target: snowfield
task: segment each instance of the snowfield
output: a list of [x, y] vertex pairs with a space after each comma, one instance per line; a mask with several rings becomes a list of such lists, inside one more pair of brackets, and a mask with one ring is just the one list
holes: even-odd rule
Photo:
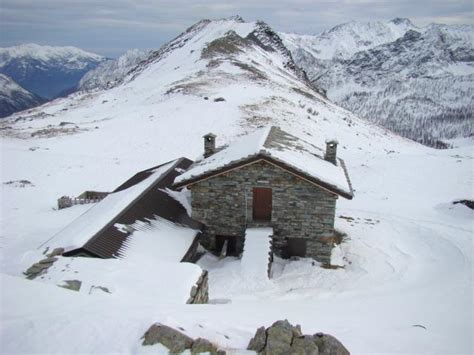
[[[1, 260], [0, 353], [161, 353], [164, 347], [142, 347], [140, 338], [154, 321], [182, 329], [191, 337], [204, 337], [233, 354], [245, 348], [258, 327], [286, 318], [293, 324], [301, 324], [304, 333], [326, 332], [335, 336], [354, 354], [380, 353], [469, 354], [473, 353], [473, 210], [452, 201], [474, 198], [474, 140], [465, 138], [454, 149], [436, 150], [408, 141], [372, 125], [321, 97], [284, 65], [287, 59], [280, 51], [267, 51], [252, 42], [232, 53], [220, 52], [207, 59], [199, 55], [213, 40], [226, 37], [230, 30], [245, 38], [256, 25], [232, 19], [198, 25], [162, 57], [152, 58], [122, 84], [108, 90], [76, 94], [13, 116], [1, 125]], [[339, 248], [344, 268], [325, 269], [309, 259], [274, 261], [271, 279], [260, 283], [237, 258], [219, 259], [206, 253], [196, 264], [178, 263], [178, 249], [193, 235], [160, 221], [160, 234], [134, 234], [123, 259], [100, 260], [60, 257], [43, 279], [26, 280], [22, 272], [43, 257], [41, 245], [83, 213], [94, 209], [89, 204], [56, 211], [56, 199], [63, 195], [77, 195], [86, 190], [111, 191], [136, 172], [182, 156], [193, 159], [203, 154], [202, 136], [212, 130], [219, 146], [269, 123], [324, 149], [326, 138], [338, 138], [338, 156], [344, 159], [354, 188], [354, 200], [338, 199], [335, 227], [348, 235]], [[184, 298], [203, 268], [209, 271], [210, 305], [187, 305]], [[82, 280], [85, 288], [78, 292], [56, 286], [70, 279]], [[173, 241], [160, 250], [158, 237]], [[252, 65], [252, 76], [243, 64]], [[109, 292], [91, 286], [107, 287]], [[213, 101], [222, 96], [226, 101]]]

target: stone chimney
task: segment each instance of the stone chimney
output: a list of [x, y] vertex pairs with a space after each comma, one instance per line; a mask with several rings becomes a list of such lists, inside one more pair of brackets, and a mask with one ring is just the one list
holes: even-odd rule
[[330, 139], [326, 140], [326, 150], [325, 154], [324, 159], [336, 165], [337, 165], [336, 161], [337, 153], [337, 149], [338, 141], [335, 139]]
[[215, 143], [216, 137], [217, 136], [212, 133], [209, 133], [203, 136], [204, 140], [204, 157], [206, 158], [210, 156], [215, 153], [216, 149], [216, 145]]

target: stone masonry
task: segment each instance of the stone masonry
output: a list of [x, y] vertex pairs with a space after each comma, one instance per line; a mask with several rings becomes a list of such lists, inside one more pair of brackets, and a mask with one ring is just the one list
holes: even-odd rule
[[[208, 226], [204, 231], [201, 240], [202, 246], [214, 251], [216, 247], [216, 235], [235, 236], [242, 240], [247, 226], [271, 226], [274, 230], [273, 245], [275, 254], [282, 257], [289, 257], [287, 250], [288, 240], [292, 238], [303, 238], [306, 242], [306, 255], [324, 263], [329, 263], [334, 239], [334, 223], [337, 195], [292, 174], [268, 162], [261, 160], [193, 184], [187, 187], [192, 191], [192, 217]], [[270, 222], [256, 223], [253, 219], [253, 187], [264, 187], [272, 189], [272, 214]], [[242, 245], [238, 245], [238, 249], [242, 251]]]

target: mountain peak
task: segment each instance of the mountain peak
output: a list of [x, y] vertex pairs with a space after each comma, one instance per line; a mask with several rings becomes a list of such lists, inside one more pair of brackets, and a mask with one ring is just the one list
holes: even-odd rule
[[411, 21], [407, 18], [403, 18], [397, 17], [393, 19], [388, 22], [397, 25], [401, 25], [401, 24], [412, 27], [415, 27]]
[[21, 58], [26, 57], [38, 60], [47, 60], [66, 57], [81, 58], [88, 58], [93, 60], [100, 61], [104, 59], [103, 56], [83, 50], [79, 48], [70, 46], [59, 46], [41, 45], [33, 43], [27, 43], [15, 46], [0, 48], [0, 58], [3, 56], [7, 56], [11, 58]]

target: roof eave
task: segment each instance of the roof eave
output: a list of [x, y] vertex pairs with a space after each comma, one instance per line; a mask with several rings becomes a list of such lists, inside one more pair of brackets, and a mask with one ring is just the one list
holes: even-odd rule
[[331, 192], [335, 194], [350, 200], [353, 198], [353, 192], [344, 163], [340, 158], [341, 164], [343, 169], [350, 189], [350, 193], [347, 192], [305, 173], [285, 163], [262, 151], [260, 151], [257, 155], [250, 156], [230, 164], [222, 168], [211, 171], [207, 173], [184, 180], [178, 183], [172, 184], [176, 188], [183, 188], [198, 182], [240, 167], [254, 163], [260, 160], [263, 160], [279, 167], [291, 173]]

